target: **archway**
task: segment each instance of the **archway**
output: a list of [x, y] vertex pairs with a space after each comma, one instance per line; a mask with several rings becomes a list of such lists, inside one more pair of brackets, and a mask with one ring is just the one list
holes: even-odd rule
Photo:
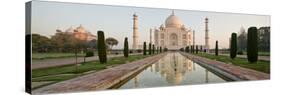
[[170, 45], [173, 46], [177, 46], [178, 44], [178, 38], [177, 34], [174, 33], [170, 35]]

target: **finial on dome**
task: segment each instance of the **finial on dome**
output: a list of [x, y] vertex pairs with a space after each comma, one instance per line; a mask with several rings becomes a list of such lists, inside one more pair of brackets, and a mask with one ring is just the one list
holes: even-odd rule
[[137, 16], [135, 11], [133, 15], [135, 18]]

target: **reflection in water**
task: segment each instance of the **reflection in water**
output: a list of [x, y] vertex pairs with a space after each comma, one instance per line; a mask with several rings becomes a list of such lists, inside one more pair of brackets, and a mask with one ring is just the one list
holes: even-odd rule
[[208, 70], [206, 68], [205, 73], [205, 81], [207, 84], [209, 79], [208, 78]]
[[149, 67], [147, 68], [139, 74], [129, 81], [121, 86], [120, 88], [134, 88], [149, 87], [166, 86], [173, 85], [190, 84], [211, 83], [220, 82], [224, 82], [226, 81], [211, 72], [190, 60], [178, 53], [169, 53], [164, 57], [160, 59], [160, 60]]
[[134, 77], [134, 86], [135, 88], [139, 87], [138, 83], [139, 85], [138, 80], [138, 76]]

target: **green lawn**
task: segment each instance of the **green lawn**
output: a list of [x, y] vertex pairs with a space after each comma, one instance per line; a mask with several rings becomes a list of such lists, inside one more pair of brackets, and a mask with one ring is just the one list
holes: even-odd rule
[[108, 62], [104, 64], [100, 64], [100, 62], [98, 61], [92, 61], [83, 63], [79, 66], [74, 65], [70, 65], [55, 67], [46, 68], [40, 69], [36, 69], [32, 70], [32, 82], [36, 82], [51, 81], [55, 81], [54, 83], [61, 81], [67, 80], [79, 76], [87, 74], [87, 72], [94, 72], [102, 70], [111, 67], [109, 66], [114, 66], [118, 65], [123, 64], [137, 60], [142, 59], [149, 56], [149, 55], [144, 56], [142, 55], [132, 55], [127, 58], [123, 57], [119, 57], [111, 58]]
[[[45, 59], [60, 58], [75, 57], [75, 54], [73, 53], [32, 53], [32, 59], [35, 60]], [[81, 56], [85, 56], [85, 54], [83, 53], [78, 53], [77, 55], [81, 57]]]
[[231, 57], [225, 56], [217, 56], [209, 54], [204, 53], [200, 53], [198, 54], [194, 54], [202, 57], [204, 57], [215, 60], [223, 62], [229, 64], [231, 64], [247, 68], [259, 71], [266, 73], [270, 73], [270, 61], [257, 61], [257, 63], [249, 63], [247, 59], [241, 58], [237, 58], [237, 57], [234, 59], [229, 58]]
[[258, 52], [258, 55], [261, 56], [270, 56], [270, 52]]

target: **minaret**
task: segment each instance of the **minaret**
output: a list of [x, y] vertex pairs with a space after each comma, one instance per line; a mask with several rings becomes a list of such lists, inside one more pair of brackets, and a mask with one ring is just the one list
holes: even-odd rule
[[206, 16], [205, 21], [205, 48], [208, 53], [209, 50], [209, 35], [208, 22], [208, 18]]
[[150, 29], [150, 43], [152, 43], [152, 29]]
[[138, 49], [138, 37], [139, 39], [138, 31], [138, 27], [137, 23], [138, 17], [134, 12], [133, 17], [133, 44], [132, 48], [134, 49]]

